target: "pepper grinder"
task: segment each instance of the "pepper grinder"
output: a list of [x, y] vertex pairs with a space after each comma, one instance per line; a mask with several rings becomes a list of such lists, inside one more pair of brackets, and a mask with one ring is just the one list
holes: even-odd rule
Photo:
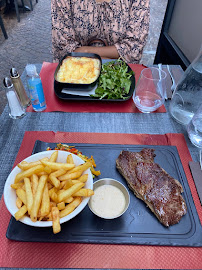
[[31, 101], [29, 97], [27, 95], [25, 89], [23, 85], [20, 77], [16, 69], [15, 68], [11, 68], [10, 72], [11, 78], [11, 80], [18, 96], [22, 105], [24, 108], [28, 107], [31, 103]]
[[9, 110], [9, 115], [12, 119], [16, 119], [21, 118], [26, 115], [25, 108], [22, 106], [18, 96], [14, 88], [10, 78], [6, 77], [5, 77], [3, 81], [3, 83], [6, 88], [6, 94], [10, 111]]

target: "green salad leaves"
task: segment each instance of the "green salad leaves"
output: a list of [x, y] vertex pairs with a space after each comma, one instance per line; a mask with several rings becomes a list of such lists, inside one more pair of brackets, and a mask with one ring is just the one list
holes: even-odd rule
[[128, 68], [127, 64], [123, 61], [119, 59], [116, 61], [111, 61], [104, 64], [102, 66], [100, 77], [98, 81], [98, 86], [96, 90], [95, 89], [95, 94], [90, 96], [102, 99], [124, 99], [128, 97], [126, 96], [129, 92], [131, 84], [131, 80], [130, 79], [133, 74], [133, 72], [132, 71], [128, 72]]

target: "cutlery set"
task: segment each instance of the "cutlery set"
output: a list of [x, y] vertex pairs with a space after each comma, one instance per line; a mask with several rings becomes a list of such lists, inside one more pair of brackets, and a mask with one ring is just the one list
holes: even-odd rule
[[167, 65], [167, 68], [171, 78], [172, 82], [171, 90], [173, 93], [176, 87], [176, 83], [174, 77], [173, 77], [171, 69], [169, 65]]
[[[171, 99], [174, 91], [177, 85], [177, 84], [174, 77], [172, 73], [172, 70], [170, 66], [168, 65], [166, 65], [167, 70], [170, 76], [170, 77], [172, 84], [170, 89], [167, 89], [167, 93], [165, 95], [165, 100], [170, 99]], [[162, 65], [160, 62], [158, 65], [159, 70], [163, 70]], [[164, 71], [166, 71], [165, 68]]]

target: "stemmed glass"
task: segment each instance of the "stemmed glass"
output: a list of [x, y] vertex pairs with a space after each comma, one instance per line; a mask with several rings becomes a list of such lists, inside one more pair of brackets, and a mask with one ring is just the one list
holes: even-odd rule
[[187, 130], [189, 138], [193, 145], [194, 145], [199, 148], [199, 159], [201, 170], [202, 168], [202, 103], [194, 115], [192, 119], [187, 126]]

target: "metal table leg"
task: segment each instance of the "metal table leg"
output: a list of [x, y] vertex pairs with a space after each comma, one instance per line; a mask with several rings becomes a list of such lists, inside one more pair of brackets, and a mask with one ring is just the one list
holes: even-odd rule
[[33, 9], [32, 0], [30, 0], [30, 7], [33, 12]]
[[3, 20], [2, 19], [0, 14], [0, 25], [5, 38], [6, 39], [8, 39], [8, 36], [4, 26]]
[[20, 17], [19, 13], [18, 4], [17, 0], [14, 0], [14, 3], [17, 17], [18, 22], [20, 22]]
[[18, 1], [16, 0], [12, 0], [10, 5], [12, 8], [13, 4], [14, 4], [16, 12], [17, 17], [17, 21], [20, 22], [20, 17], [19, 8], [23, 8], [23, 12], [28, 11], [34, 10], [33, 9], [32, 0], [30, 0], [30, 7], [25, 5], [24, 2], [24, 0], [21, 0], [21, 4], [23, 5], [19, 6], [18, 4]]

